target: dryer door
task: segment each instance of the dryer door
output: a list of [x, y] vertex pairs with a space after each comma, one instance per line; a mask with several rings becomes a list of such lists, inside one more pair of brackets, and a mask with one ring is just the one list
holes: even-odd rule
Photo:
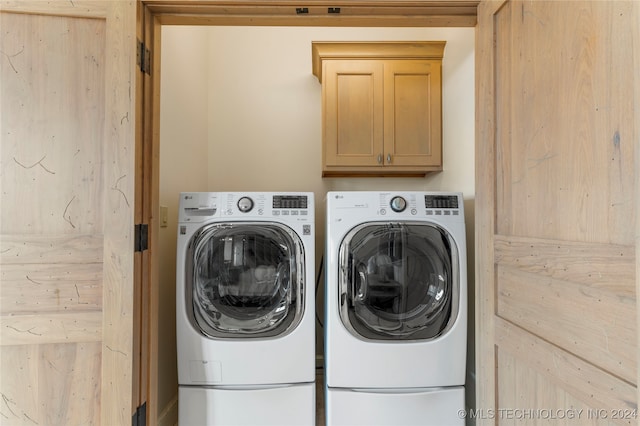
[[304, 309], [303, 285], [304, 269], [304, 255], [302, 242], [296, 233], [286, 226], [275, 223], [225, 223], [206, 226], [193, 236], [188, 249], [186, 272], [186, 299], [192, 325], [206, 336], [222, 338], [259, 338], [286, 334], [300, 322]]
[[340, 247], [339, 257], [341, 264], [339, 270], [340, 315], [343, 323], [350, 332], [360, 338], [379, 340], [417, 340], [432, 339], [444, 333], [453, 324], [458, 313], [459, 299], [459, 256], [455, 242], [447, 231], [433, 223], [374, 223], [359, 225], [347, 234]]

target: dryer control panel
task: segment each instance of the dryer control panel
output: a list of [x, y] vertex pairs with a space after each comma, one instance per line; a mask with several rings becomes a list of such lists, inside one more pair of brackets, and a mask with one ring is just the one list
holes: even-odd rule
[[329, 192], [327, 196], [333, 207], [332, 216], [343, 218], [339, 220], [356, 221], [368, 217], [370, 221], [374, 217], [385, 220], [429, 218], [447, 218], [459, 220], [463, 220], [463, 202], [462, 193], [450, 192], [390, 191], [379, 192], [370, 191], [353, 191], [349, 192]]

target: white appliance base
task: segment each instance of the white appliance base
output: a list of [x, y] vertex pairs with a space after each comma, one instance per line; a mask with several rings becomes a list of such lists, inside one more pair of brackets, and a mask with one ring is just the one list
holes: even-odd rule
[[179, 426], [221, 426], [244, 425], [248, 426], [261, 425], [290, 425], [294, 426], [307, 425], [315, 426], [315, 383], [305, 383], [301, 384], [286, 385], [253, 389], [244, 388], [240, 389], [183, 386], [179, 386]]
[[464, 387], [446, 388], [396, 389], [392, 390], [376, 389], [363, 389], [325, 388], [326, 394], [326, 419], [327, 425], [336, 426], [395, 426], [400, 425], [407, 426], [411, 425], [430, 426], [465, 426], [465, 398]]

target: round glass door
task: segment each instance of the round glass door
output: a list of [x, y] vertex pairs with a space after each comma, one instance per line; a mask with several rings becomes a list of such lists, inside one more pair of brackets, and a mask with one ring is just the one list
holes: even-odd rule
[[303, 286], [304, 268], [304, 256], [302, 242], [295, 232], [284, 225], [273, 223], [226, 223], [207, 226], [194, 235], [188, 248], [187, 281], [187, 305], [190, 310], [192, 324], [205, 335], [211, 337], [266, 337], [285, 334], [300, 322], [304, 308]]
[[444, 229], [433, 224], [412, 223], [373, 223], [360, 225], [349, 232], [341, 244], [339, 254], [340, 263], [339, 274], [340, 313], [342, 321], [352, 334], [361, 338], [379, 340], [417, 340], [434, 338], [442, 334], [453, 324], [458, 311], [459, 284], [458, 267], [459, 255], [454, 241]]

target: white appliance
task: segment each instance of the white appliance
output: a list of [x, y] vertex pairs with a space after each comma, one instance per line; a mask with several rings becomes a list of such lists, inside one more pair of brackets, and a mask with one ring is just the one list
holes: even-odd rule
[[332, 426], [349, 425], [464, 425], [464, 387], [466, 362], [467, 298], [466, 239], [462, 194], [435, 192], [328, 192], [327, 199], [325, 290], [325, 391], [327, 424]]
[[315, 425], [315, 383], [314, 204], [313, 193], [255, 193], [182, 193], [180, 197], [177, 246], [176, 312], [180, 426], [231, 425]]

